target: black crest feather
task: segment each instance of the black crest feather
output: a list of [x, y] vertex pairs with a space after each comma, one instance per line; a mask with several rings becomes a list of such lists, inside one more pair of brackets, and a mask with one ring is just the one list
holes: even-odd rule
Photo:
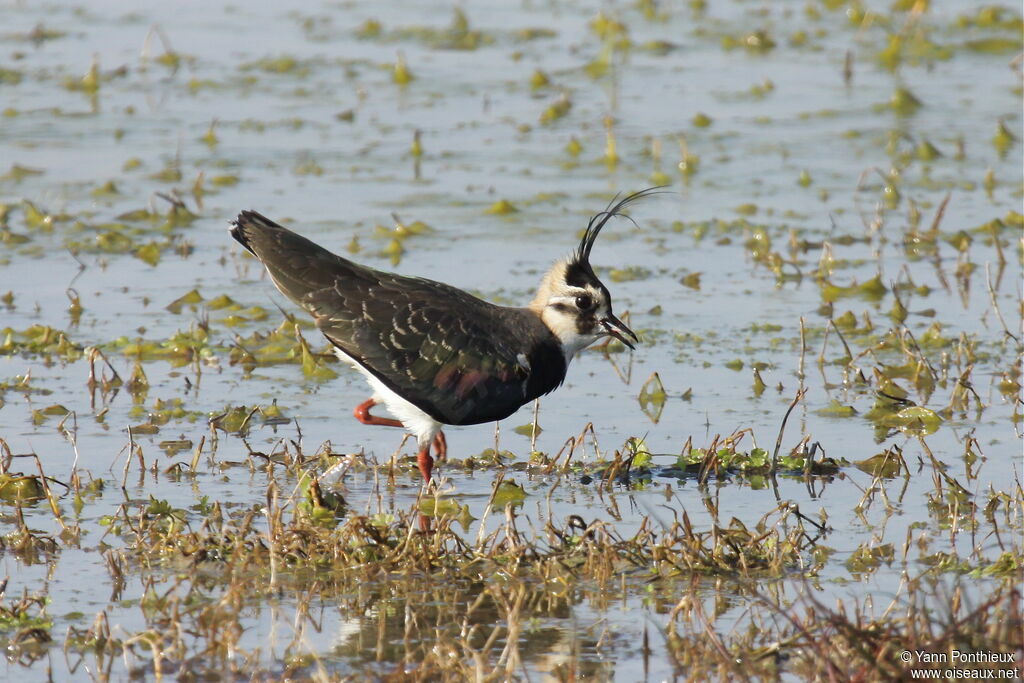
[[622, 213], [627, 206], [640, 199], [656, 194], [668, 193], [664, 190], [664, 186], [657, 186], [635, 192], [620, 199], [620, 195], [616, 194], [605, 209], [593, 216], [590, 220], [579, 245], [573, 257], [571, 262], [589, 267], [589, 259], [595, 240], [602, 229], [611, 218], [618, 216], [622, 216], [637, 224], [629, 216]]

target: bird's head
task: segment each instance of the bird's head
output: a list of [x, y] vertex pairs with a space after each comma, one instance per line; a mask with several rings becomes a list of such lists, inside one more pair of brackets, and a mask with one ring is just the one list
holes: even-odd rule
[[606, 209], [592, 217], [575, 252], [565, 259], [558, 261], [545, 275], [530, 306], [560, 341], [568, 360], [576, 353], [602, 337], [612, 336], [631, 348], [638, 339], [635, 333], [613, 314], [611, 294], [605, 285], [599, 280], [590, 263], [590, 255], [595, 241], [602, 228], [612, 218], [619, 215], [628, 204], [656, 192], [660, 188], [651, 188], [612, 201]]

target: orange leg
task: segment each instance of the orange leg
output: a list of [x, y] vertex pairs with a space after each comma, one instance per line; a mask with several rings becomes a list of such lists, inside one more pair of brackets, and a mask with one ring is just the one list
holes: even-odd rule
[[419, 452], [417, 456], [417, 464], [422, 475], [425, 484], [429, 484], [433, 467], [433, 459], [430, 454], [430, 447], [425, 445]]
[[437, 459], [442, 461], [446, 460], [447, 450], [447, 446], [446, 439], [443, 432], [439, 431], [432, 441], [434, 453]]
[[[354, 416], [361, 424], [384, 426], [400, 427], [404, 426], [399, 420], [372, 415], [369, 410], [378, 403], [371, 397], [357, 406], [354, 410]], [[417, 463], [425, 482], [429, 484], [434, 460], [430, 454], [430, 446], [420, 450], [417, 456]], [[443, 432], [438, 432], [431, 443], [437, 459], [445, 461], [447, 453], [447, 443]]]
[[375, 400], [371, 398], [358, 405], [354, 411], [355, 418], [363, 424], [384, 426], [403, 427], [403, 424], [398, 420], [371, 415], [369, 411], [376, 404]]

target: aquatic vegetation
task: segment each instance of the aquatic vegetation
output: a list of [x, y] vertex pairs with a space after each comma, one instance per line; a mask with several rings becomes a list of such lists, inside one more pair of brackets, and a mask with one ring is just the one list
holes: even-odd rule
[[567, 115], [572, 107], [572, 101], [566, 92], [562, 92], [555, 101], [550, 104], [541, 114], [539, 118], [540, 123], [545, 125], [550, 124]]
[[27, 354], [38, 355], [47, 360], [58, 359], [65, 361], [70, 361], [83, 357], [83, 347], [71, 341], [66, 332], [45, 325], [33, 325], [20, 331], [7, 327], [0, 330], [3, 339], [0, 343], [0, 354], [6, 355], [19, 354]]
[[492, 204], [485, 212], [486, 214], [501, 215], [505, 215], [518, 212], [518, 210], [512, 203], [505, 199], [501, 199]]

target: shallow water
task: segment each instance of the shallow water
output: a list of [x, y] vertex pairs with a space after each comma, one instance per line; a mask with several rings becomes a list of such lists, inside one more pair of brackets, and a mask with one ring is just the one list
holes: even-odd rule
[[[0, 243], [0, 293], [12, 291], [14, 303], [0, 310], [0, 328], [55, 327], [81, 347], [98, 346], [126, 380], [135, 363], [111, 343], [121, 337], [160, 341], [209, 317], [212, 356], [198, 367], [145, 360], [148, 392], [89, 397], [87, 360], [65, 362], [23, 352], [0, 355], [0, 383], [30, 373], [32, 386], [52, 393], [1, 392], [0, 436], [15, 454], [37, 453], [48, 475], [65, 482], [73, 471], [108, 483], [76, 516], [85, 536], [44, 563], [3, 555], [8, 595], [44, 591], [55, 636], [105, 610], [126, 634], [147, 627], [137, 605], [145, 578], [133, 575], [115, 600], [102, 550], [121, 542], [98, 523], [124, 503], [134, 508], [153, 497], [187, 509], [201, 497], [247, 508], [266, 502], [267, 474], [249, 469], [249, 450], [238, 436], [221, 434], [214, 458], [237, 466], [203, 468], [193, 483], [131, 469], [121, 492], [129, 425], [140, 425], [158, 399], [182, 398], [193, 415], [136, 438], [149, 464], [171, 465], [158, 443], [212, 434], [205, 420], [231, 406], [277, 403], [293, 422], [253, 429], [247, 445], [268, 453], [293, 438], [311, 453], [322, 444], [384, 464], [399, 446], [399, 432], [355, 424], [350, 410], [368, 394], [361, 377], [335, 364], [337, 379], [312, 382], [295, 363], [258, 367], [249, 374], [227, 360], [233, 337], [278, 328], [286, 302], [226, 234], [227, 222], [242, 208], [253, 208], [342, 253], [358, 237], [360, 263], [391, 268], [375, 226], [422, 220], [435, 231], [407, 238], [397, 271], [441, 280], [505, 303], [525, 303], [549, 263], [573, 249], [579, 230], [614, 194], [668, 181], [672, 193], [646, 200], [603, 232], [592, 259], [643, 342], [634, 354], [587, 351], [574, 361], [564, 387], [540, 402], [537, 450], [553, 454], [591, 422], [605, 455], [640, 436], [655, 455], [651, 484], [603, 492], [575, 475], [564, 480], [547, 505], [553, 479], [512, 466], [506, 475], [527, 489], [520, 529], [577, 515], [614, 522], [627, 535], [647, 516], [665, 525], [684, 510], [697, 528], [712, 523], [695, 478], [664, 475], [689, 437], [698, 448], [739, 428], [752, 430], [743, 446], [772, 449], [784, 414], [801, 383], [809, 389], [785, 428], [785, 450], [807, 435], [831, 457], [857, 462], [898, 444], [911, 467], [910, 477], [881, 481], [896, 508], [854, 513], [873, 477], [851, 465], [809, 487], [799, 478], [780, 478], [777, 494], [812, 515], [824, 507], [832, 529], [824, 542], [835, 551], [818, 575], [821, 600], [895, 596], [907, 566], [898, 560], [855, 575], [845, 563], [861, 544], [902, 543], [919, 523], [934, 534], [932, 550], [971, 554], [972, 538], [949, 539], [927, 505], [933, 486], [927, 457], [914, 433], [878, 430], [867, 417], [874, 389], [844, 383], [843, 351], [833, 332], [820, 370], [823, 292], [814, 276], [823, 248], [790, 252], [790, 239], [831, 243], [834, 284], [913, 282], [931, 293], [904, 292], [908, 328], [920, 339], [936, 321], [950, 340], [969, 334], [979, 352], [970, 378], [985, 410], [954, 410], [924, 442], [955, 478], [971, 469], [971, 493], [1012, 489], [1022, 460], [1015, 397], [997, 387], [1020, 359], [991, 307], [985, 272], [1011, 332], [1020, 332], [1020, 225], [1000, 233], [1007, 262], [976, 227], [1021, 209], [1021, 79], [1015, 53], [980, 53], [961, 46], [987, 32], [955, 24], [975, 3], [945, 3], [922, 18], [953, 56], [888, 71], [874, 57], [885, 44], [888, 3], [874, 8], [881, 18], [859, 26], [819, 5], [817, 19], [795, 4], [715, 3], [703, 14], [668, 6], [654, 22], [629, 5], [612, 12], [627, 25], [633, 49], [616, 52], [609, 72], [594, 79], [584, 69], [602, 50], [590, 23], [602, 4], [548, 3], [463, 7], [485, 44], [471, 51], [440, 46], [453, 9], [444, 3], [330, 3], [283, 13], [272, 3], [190, 3], [140, 9], [131, 3], [97, 2], [79, 7], [30, 3], [0, 5], [0, 66], [20, 73], [20, 82], [0, 82], [0, 176], [15, 164], [41, 173], [0, 180], [9, 230], [30, 240]], [[663, 624], [665, 615], [633, 590], [611, 603], [583, 589], [538, 624], [542, 637], [522, 639], [523, 672], [554, 675], [553, 653], [563, 646], [600, 677], [662, 679], [674, 674], [666, 657], [642, 657], [637, 639]], [[320, 632], [304, 631], [301, 649], [320, 654], [330, 672], [384, 674], [400, 656], [370, 656], [357, 637], [379, 619], [336, 600]], [[143, 225], [136, 245], [173, 239], [156, 263], [95, 249], [95, 228], [137, 208], [166, 213], [168, 192], [176, 192], [198, 219], [165, 231]], [[263, 651], [257, 665], [279, 671], [296, 604], [287, 594], [277, 604], [251, 605], [245, 645]], [[527, 405], [495, 433], [488, 425], [447, 430], [450, 454], [460, 460], [497, 444], [527, 462], [531, 439], [512, 431], [533, 418]], [[772, 487], [731, 475], [710, 483], [723, 515], [751, 524], [778, 504]], [[195, 305], [173, 314], [165, 306], [192, 289], [266, 309], [268, 319], [224, 326], [226, 311]], [[480, 518], [496, 472], [441, 468], [451, 495]], [[904, 242], [916, 205], [926, 230], [948, 193], [936, 258], [906, 252]], [[892, 291], [878, 299], [839, 298], [833, 312], [871, 317], [879, 337], [892, 325]], [[760, 226], [784, 259], [796, 258], [803, 278], [781, 280], [745, 246]], [[376, 506], [373, 471], [355, 471], [336, 483], [354, 510]], [[7, 675], [63, 676], [70, 665], [55, 646], [32, 663], [8, 663]], [[415, 507], [419, 475], [405, 465], [383, 500], [395, 511]], [[637, 397], [654, 371], [668, 392], [659, 421], [650, 419]], [[744, 36], [760, 28], [778, 43], [765, 53], [723, 48], [723, 36]], [[745, 601], [728, 585], [708, 584], [707, 595], [736, 601], [718, 617], [723, 628], [744, 617]], [[76, 450], [52, 417], [34, 424], [32, 411], [54, 404], [70, 409]], [[903, 362], [892, 352], [858, 355], [868, 343], [851, 339], [859, 370]], [[968, 231], [973, 274], [957, 279], [958, 253], [946, 238]], [[29, 527], [49, 533], [60, 531], [44, 503], [23, 509]], [[886, 105], [898, 87], [914, 92], [922, 107], [903, 114]], [[60, 217], [51, 231], [32, 225], [22, 199]], [[404, 88], [392, 82], [390, 66], [401, 52], [416, 78]], [[563, 92], [573, 101], [568, 114], [546, 125], [538, 119]], [[63, 87], [80, 81], [94, 59], [102, 78], [94, 94]], [[699, 162], [693, 175], [679, 173], [681, 138]], [[954, 381], [925, 398], [933, 411], [948, 406]], [[886, 203], [885, 173], [900, 167], [899, 198]], [[985, 459], [970, 467], [963, 458], [967, 437], [976, 439]], [[858, 411], [852, 418], [820, 415], [833, 399]], [[606, 161], [606, 117], [610, 116], [619, 162]], [[1001, 122], [1015, 138], [1002, 155], [992, 141]], [[298, 64], [283, 74], [257, 62], [286, 56]], [[69, 316], [68, 287], [79, 295], [83, 309], [76, 325]], [[377, 38], [355, 37], [370, 17], [384, 26]], [[807, 328], [806, 377], [801, 381], [800, 318]], [[39, 42], [27, 37], [39, 24], [64, 35]], [[753, 392], [752, 364], [763, 363], [764, 394]], [[531, 90], [534, 70], [546, 71], [555, 86]], [[981, 578], [963, 586], [977, 600], [991, 587]], [[519, 208], [506, 216], [486, 212], [500, 198]], [[942, 153], [931, 161], [915, 155], [926, 139]], [[520, 29], [549, 28], [555, 36], [525, 40]], [[172, 48], [181, 58], [176, 66], [155, 61]], [[654, 40], [672, 43], [663, 54], [641, 47]], [[206, 191], [199, 204], [191, 189], [201, 173]], [[421, 131], [422, 158], [410, 153], [415, 131]], [[169, 167], [181, 171], [171, 182], [152, 177]], [[846, 52], [853, 53], [852, 78], [843, 82]], [[319, 351], [323, 342], [307, 327], [303, 335]], [[577, 157], [565, 150], [572, 137], [583, 146]], [[712, 117], [707, 128], [693, 124], [698, 112]], [[700, 272], [699, 290], [680, 281]], [[95, 193], [112, 180], [118, 194]]]

